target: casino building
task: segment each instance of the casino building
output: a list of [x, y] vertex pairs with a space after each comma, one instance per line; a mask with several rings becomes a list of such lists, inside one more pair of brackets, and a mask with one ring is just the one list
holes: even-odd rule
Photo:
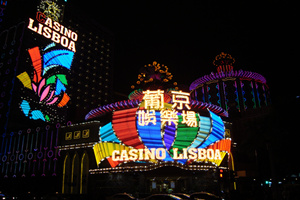
[[117, 192], [128, 192], [138, 195], [145, 195], [153, 193], [180, 192], [189, 193], [195, 191], [203, 190], [216, 193], [216, 187], [220, 195], [222, 190], [228, 192], [236, 186], [230, 179], [230, 173], [233, 169], [231, 157], [231, 140], [230, 135], [231, 123], [224, 121], [221, 117], [227, 118], [228, 114], [225, 109], [215, 105], [190, 99], [190, 93], [181, 91], [177, 83], [173, 80], [173, 76], [165, 65], [155, 62], [142, 67], [142, 68], [135, 85], [130, 86], [134, 91], [128, 95], [130, 99], [101, 106], [92, 110], [86, 115], [86, 120], [100, 120], [99, 140], [93, 147], [97, 168], [90, 169], [90, 179], [93, 183], [92, 190], [96, 196], [108, 196]]
[[[86, 113], [93, 108], [108, 103], [112, 98], [112, 67], [113, 37], [110, 31], [91, 20], [83, 22], [82, 16], [72, 13], [77, 10], [68, 2], [63, 0], [36, 0], [29, 3], [25, 1], [16, 2], [2, 1], [0, 7], [2, 12], [0, 23], [1, 28], [0, 41], [0, 130], [1, 137], [0, 144], [0, 165], [1, 187], [3, 191], [12, 192], [18, 191], [20, 193], [34, 192], [46, 194], [61, 191], [61, 175], [60, 158], [61, 150], [59, 129], [64, 126], [83, 121]], [[88, 123], [89, 128], [83, 127], [85, 131], [82, 135], [77, 133], [76, 142], [83, 138], [89, 142], [93, 139], [87, 130], [92, 130], [96, 123]], [[86, 155], [82, 162], [87, 162], [88, 159]], [[85, 189], [81, 189], [82, 193], [86, 193]], [[80, 158], [85, 154], [81, 153]], [[81, 179], [83, 183], [86, 179]]]
[[[0, 135], [0, 165], [1, 189], [9, 194], [34, 195], [56, 194], [57, 195], [99, 198], [122, 192], [128, 192], [138, 196], [154, 193], [207, 191], [222, 195], [236, 189], [236, 184], [232, 174], [235, 169], [232, 151], [232, 139], [239, 142], [240, 117], [255, 118], [251, 113], [259, 112], [270, 104], [270, 97], [265, 78], [258, 73], [233, 70], [234, 59], [228, 54], [221, 53], [214, 61], [218, 72], [203, 76], [192, 83], [189, 91], [183, 91], [173, 77], [167, 66], [154, 62], [142, 67], [128, 99], [116, 102], [112, 101], [113, 38], [110, 32], [93, 21], [85, 21], [70, 12], [73, 8], [64, 0], [39, 0], [34, 2], [36, 6], [24, 2], [17, 5], [6, 3], [0, 5], [5, 11], [0, 25], [3, 30], [0, 34]], [[22, 9], [19, 16], [12, 15], [21, 7], [29, 9]]]

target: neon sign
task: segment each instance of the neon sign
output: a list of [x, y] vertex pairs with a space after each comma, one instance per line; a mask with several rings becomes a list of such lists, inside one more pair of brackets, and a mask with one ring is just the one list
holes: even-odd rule
[[186, 111], [182, 109], [185, 108], [190, 110], [189, 101], [189, 94], [181, 91], [171, 91], [173, 104], [171, 108], [164, 109], [164, 91], [159, 90], [153, 91], [148, 90], [144, 92], [144, 96], [143, 98], [146, 110], [138, 110], [138, 121], [139, 125], [144, 126], [150, 123], [156, 124], [155, 109], [161, 110], [160, 113], [161, 115], [162, 125], [166, 124], [170, 125], [173, 123], [178, 126], [178, 111], [173, 108], [175, 108], [182, 111], [181, 115], [183, 124], [186, 124], [191, 127], [198, 127], [197, 122], [196, 113], [193, 111]]
[[[56, 68], [64, 68], [70, 70], [73, 60], [74, 52], [68, 50], [62, 49], [52, 49], [55, 47], [55, 43], [50, 43], [43, 51], [42, 50], [43, 54], [41, 56], [41, 51], [39, 47], [34, 47], [28, 50], [28, 52], [32, 61], [33, 71], [33, 75], [31, 78], [26, 71], [18, 75], [17, 77], [21, 82], [26, 89], [28, 94], [32, 96], [38, 97], [38, 107], [32, 106], [32, 98], [23, 98], [22, 102], [20, 103], [20, 107], [25, 116], [29, 118], [34, 120], [53, 121], [54, 116], [50, 116], [47, 111], [48, 110], [40, 109], [46, 105], [48, 109], [50, 105], [51, 106], [60, 108], [65, 106], [71, 98], [66, 94], [66, 87], [68, 84], [66, 76]], [[49, 69], [55, 69], [54, 74], [53, 71], [49, 73]]]
[[[126, 150], [114, 150], [112, 153], [112, 160], [115, 161], [141, 161], [146, 160], [144, 161], [153, 160], [162, 160], [166, 159], [166, 155], [167, 155], [166, 149], [160, 148], [154, 149], [156, 148], [153, 148], [149, 149], [132, 149], [128, 151]], [[198, 159], [202, 159], [221, 160], [221, 154], [219, 149], [214, 150], [212, 149], [208, 149], [184, 148], [182, 153], [178, 153], [178, 149], [174, 147], [173, 151], [174, 153], [172, 158], [175, 160], [186, 159], [191, 159], [193, 160]]]
[[97, 163], [99, 164], [102, 160], [107, 159], [113, 168], [122, 162], [131, 161], [142, 161], [157, 162], [162, 161], [167, 162], [171, 161], [186, 164], [194, 161], [219, 163], [220, 164], [226, 153], [230, 151], [230, 139], [225, 139], [225, 131], [224, 124], [221, 118], [209, 110], [204, 110], [203, 116], [193, 111], [190, 102], [189, 93], [178, 91], [171, 91], [171, 101], [165, 101], [164, 91], [160, 90], [150, 91], [152, 90], [143, 91], [144, 96], [142, 101], [137, 108], [130, 108], [113, 112], [112, 118], [111, 122], [100, 128], [100, 142], [94, 145], [94, 150]]
[[27, 27], [29, 29], [39, 34], [44, 36], [44, 37], [49, 39], [56, 43], [60, 44], [64, 47], [65, 47], [74, 52], [76, 52], [75, 42], [78, 40], [78, 36], [77, 33], [76, 33], [60, 24], [60, 23], [56, 21], [52, 21], [52, 19], [50, 18], [46, 18], [46, 16], [41, 13], [38, 13], [37, 16], [39, 23], [36, 24], [34, 19], [29, 18], [29, 23]]

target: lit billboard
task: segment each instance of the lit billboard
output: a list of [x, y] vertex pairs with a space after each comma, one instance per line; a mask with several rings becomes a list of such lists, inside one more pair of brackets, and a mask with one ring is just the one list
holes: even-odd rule
[[68, 92], [68, 80], [75, 52], [76, 52], [76, 42], [78, 38], [77, 33], [67, 28], [58, 22], [48, 17], [43, 13], [37, 11], [35, 19], [29, 18], [26, 26], [27, 28], [27, 40], [25, 54], [26, 60], [16, 76], [19, 81], [19, 85], [21, 89], [19, 101], [19, 107], [24, 116], [32, 120], [36, 120], [54, 123], [64, 121], [64, 115], [66, 106], [70, 99]]
[[143, 91], [144, 95], [142, 101], [137, 108], [132, 108], [114, 111], [112, 115], [112, 121], [101, 127], [99, 132], [100, 142], [94, 145], [94, 149], [96, 160], [98, 164], [105, 160], [109, 162], [111, 167], [115, 167], [124, 162], [135, 162], [139, 161], [144, 162], [177, 162], [183, 164], [200, 161], [210, 162], [219, 165], [226, 154], [230, 152], [231, 140], [225, 137], [225, 128], [222, 119], [213, 112], [206, 110], [201, 114], [193, 110], [190, 105], [190, 100], [189, 93], [178, 91], [171, 91], [172, 98], [171, 102], [166, 103], [164, 99], [164, 91], [160, 90], [150, 91], [152, 90]]

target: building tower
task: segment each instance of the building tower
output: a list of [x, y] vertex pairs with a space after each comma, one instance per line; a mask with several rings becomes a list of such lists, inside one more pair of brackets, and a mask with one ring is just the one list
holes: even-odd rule
[[261, 109], [268, 106], [271, 102], [270, 97], [269, 88], [264, 77], [260, 74], [254, 72], [239, 70], [234, 70], [233, 64], [235, 63], [235, 59], [229, 54], [223, 52], [216, 56], [213, 63], [217, 68], [217, 72], [211, 72], [211, 74], [205, 75], [194, 81], [190, 86], [190, 90], [192, 98], [201, 101], [217, 105], [228, 111], [230, 117], [238, 116], [248, 111], [253, 111]]
[[[61, 160], [59, 150], [65, 138], [61, 139], [58, 134], [60, 127], [68, 125], [78, 121], [83, 121], [84, 117], [88, 110], [108, 102], [112, 100], [113, 36], [109, 31], [91, 20], [83, 21], [84, 16], [79, 16], [76, 8], [70, 7], [69, 2], [62, 0], [37, 0], [30, 3], [23, 1], [17, 3], [9, 1], [0, 6], [3, 15], [0, 22], [1, 29], [0, 37], [0, 169], [1, 185], [11, 191], [16, 190], [22, 193], [30, 187], [35, 188], [35, 192], [57, 192], [55, 185], [62, 186], [58, 183], [61, 170], [60, 166]], [[81, 128], [80, 133], [73, 131], [71, 135], [75, 140], [68, 143], [79, 141], [78, 137], [90, 140], [92, 138], [88, 132], [81, 133]], [[86, 163], [88, 156], [82, 151], [76, 156], [76, 163], [79, 158]], [[77, 192], [87, 193], [85, 188], [73, 190]], [[22, 183], [33, 181], [35, 186], [30, 186]]]
[[232, 128], [228, 133], [233, 141], [233, 147], [232, 152], [234, 159], [234, 164], [236, 173], [235, 177], [240, 177], [237, 181], [237, 188], [245, 183], [245, 180], [253, 181], [253, 179], [259, 180], [263, 177], [268, 177], [271, 171], [266, 168], [268, 159], [269, 149], [268, 144], [271, 142], [266, 138], [270, 138], [270, 121], [271, 101], [269, 89], [266, 78], [258, 73], [249, 71], [235, 70], [233, 65], [236, 60], [229, 54], [223, 52], [215, 57], [213, 64], [217, 69], [217, 71], [200, 77], [190, 85], [190, 91], [192, 99], [218, 105], [228, 112], [228, 119], [232, 124]]

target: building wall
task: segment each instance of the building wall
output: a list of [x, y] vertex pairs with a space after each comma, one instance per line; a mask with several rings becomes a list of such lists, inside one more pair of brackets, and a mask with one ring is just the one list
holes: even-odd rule
[[254, 79], [249, 79], [241, 78], [231, 77], [227, 79], [219, 79], [207, 82], [198, 86], [195, 90], [191, 91], [191, 97], [199, 101], [206, 102], [217, 105], [229, 112], [230, 117], [236, 113], [243, 112], [268, 106], [271, 103], [269, 89], [267, 84], [258, 81]]

